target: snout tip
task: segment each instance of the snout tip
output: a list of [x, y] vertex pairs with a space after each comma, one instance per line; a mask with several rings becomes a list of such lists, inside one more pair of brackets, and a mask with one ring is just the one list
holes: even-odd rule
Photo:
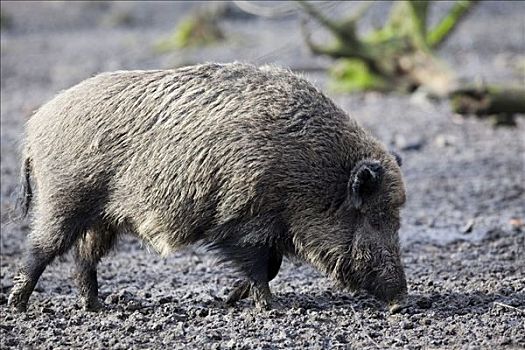
[[405, 306], [401, 303], [394, 302], [394, 303], [389, 304], [389, 306], [388, 308], [390, 313], [393, 314], [399, 313], [404, 307]]
[[402, 294], [393, 299], [388, 302], [388, 308], [390, 313], [393, 314], [398, 313], [402, 310], [407, 306], [406, 299], [407, 301], [407, 296], [406, 294]]

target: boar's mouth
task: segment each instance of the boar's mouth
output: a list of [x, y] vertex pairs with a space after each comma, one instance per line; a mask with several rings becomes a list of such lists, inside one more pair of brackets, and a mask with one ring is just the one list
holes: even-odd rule
[[320, 269], [327, 272], [333, 279], [339, 288], [345, 289], [351, 291], [357, 291], [363, 289], [377, 298], [382, 301], [388, 303], [402, 302], [406, 298], [407, 292], [407, 288], [405, 276], [403, 268], [396, 264], [385, 259], [371, 260], [364, 260], [356, 259], [356, 255], [352, 254], [351, 250], [347, 250], [335, 259], [328, 259], [328, 257], [333, 257], [333, 255], [327, 254], [321, 255], [325, 258], [313, 260]]
[[381, 301], [391, 304], [393, 303], [402, 302], [406, 298], [407, 292], [407, 288], [404, 275], [395, 278], [382, 276], [379, 272], [373, 270], [366, 278], [361, 285], [361, 287]]
[[339, 275], [337, 280], [339, 286], [345, 289], [352, 291], [364, 290], [375, 297], [379, 300], [390, 304], [399, 302], [403, 302], [407, 295], [407, 285], [404, 270], [393, 266], [388, 267], [367, 269], [363, 270], [359, 269], [352, 263], [353, 259], [348, 259], [344, 267], [339, 271]]

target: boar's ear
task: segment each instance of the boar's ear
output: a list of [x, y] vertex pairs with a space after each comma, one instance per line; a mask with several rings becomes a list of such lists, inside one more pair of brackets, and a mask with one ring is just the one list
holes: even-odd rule
[[352, 171], [348, 185], [348, 194], [353, 205], [356, 209], [360, 208], [363, 203], [366, 199], [366, 197], [374, 193], [379, 187], [383, 173], [383, 169], [381, 165], [378, 161], [370, 160], [359, 161]]
[[401, 157], [398, 153], [394, 151], [390, 151], [390, 152], [395, 158], [398, 165], [399, 166], [401, 167], [403, 162], [402, 163], [402, 159]]

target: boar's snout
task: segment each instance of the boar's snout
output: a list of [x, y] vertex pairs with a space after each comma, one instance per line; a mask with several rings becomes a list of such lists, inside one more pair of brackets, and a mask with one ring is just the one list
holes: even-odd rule
[[369, 278], [364, 287], [370, 293], [380, 300], [390, 304], [399, 303], [403, 303], [407, 295], [407, 285], [404, 272], [402, 268], [394, 273], [386, 271], [385, 273], [372, 274]]

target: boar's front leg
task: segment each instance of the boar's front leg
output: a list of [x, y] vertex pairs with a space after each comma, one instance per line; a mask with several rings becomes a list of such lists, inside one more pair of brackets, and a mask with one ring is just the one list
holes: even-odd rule
[[226, 302], [231, 304], [250, 295], [253, 297], [255, 304], [258, 309], [267, 310], [272, 307], [272, 297], [268, 282], [276, 276], [281, 264], [282, 256], [268, 247], [244, 247], [246, 254], [244, 259], [236, 261], [243, 273], [247, 278], [236, 283], [237, 287], [232, 292], [229, 296]]
[[218, 250], [224, 260], [233, 263], [243, 275], [244, 279], [239, 283], [228, 298], [227, 303], [233, 303], [250, 295], [253, 297], [257, 308], [264, 309], [271, 308], [271, 294], [268, 283], [277, 275], [282, 261], [282, 240], [285, 230], [285, 226], [276, 214], [267, 213], [244, 222], [232, 221], [208, 233], [208, 239], [212, 242], [207, 245], [212, 249]]
[[[235, 284], [234, 290], [229, 295], [226, 301], [227, 304], [233, 304], [242, 299], [249, 297], [250, 291], [257, 304], [257, 300], [263, 300], [259, 302], [259, 306], [264, 307], [268, 307], [264, 305], [269, 298], [271, 299], [271, 295], [268, 287], [259, 284], [259, 287], [254, 286], [252, 291], [252, 285], [254, 282], [250, 279], [240, 279]], [[260, 273], [254, 274], [265, 278], [267, 281], [266, 285], [275, 278], [279, 271], [282, 261], [282, 254], [278, 253], [275, 249], [270, 249], [270, 253], [268, 259], [259, 259], [261, 265], [255, 264], [253, 267], [255, 271], [266, 269], [266, 275]]]

